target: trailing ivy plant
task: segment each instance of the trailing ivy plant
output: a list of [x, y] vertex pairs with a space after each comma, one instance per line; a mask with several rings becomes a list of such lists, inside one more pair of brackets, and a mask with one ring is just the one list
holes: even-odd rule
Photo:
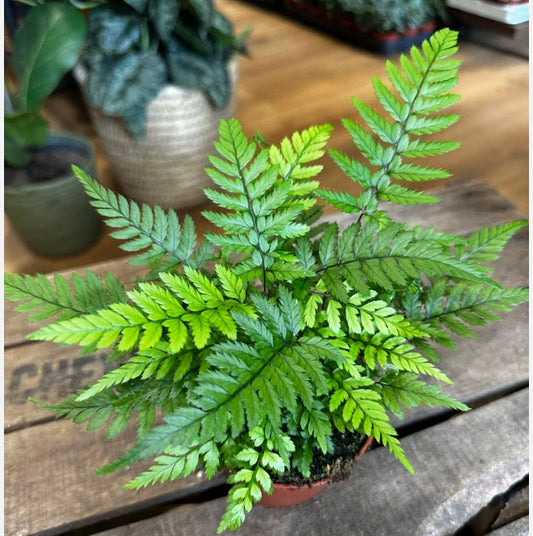
[[[426, 139], [457, 122], [458, 115], [441, 113], [459, 98], [452, 92], [457, 82], [456, 33], [444, 28], [395, 64], [386, 62], [387, 84], [375, 77], [372, 84], [384, 111], [378, 112], [357, 99], [352, 100], [362, 122], [343, 121], [365, 160], [359, 161], [335, 150], [329, 152], [340, 168], [364, 190], [358, 195], [319, 188], [320, 159], [332, 130], [330, 125], [313, 126], [269, 147], [260, 136], [247, 139], [237, 120], [222, 121], [209, 175], [217, 187], [205, 193], [222, 210], [203, 213], [220, 230], [198, 239], [190, 216], [180, 222], [174, 212], [137, 204], [113, 193], [76, 168], [78, 177], [124, 249], [136, 253], [130, 262], [148, 268], [145, 276], [126, 287], [111, 275], [100, 281], [92, 272], [71, 279], [5, 275], [6, 299], [23, 302], [17, 308], [35, 320], [51, 319], [29, 338], [81, 346], [85, 353], [108, 348], [117, 366], [93, 384], [56, 404], [34, 402], [59, 416], [86, 423], [89, 429], [107, 427], [108, 438], [118, 435], [130, 420], [137, 419], [138, 440], [131, 450], [98, 471], [105, 474], [129, 466], [144, 458], [154, 458], [153, 466], [126, 485], [133, 489], [186, 476], [202, 467], [209, 478], [222, 469], [230, 469], [228, 505], [218, 531], [237, 528], [263, 492], [271, 493], [274, 476], [290, 469], [308, 477], [314, 453], [331, 451], [333, 434], [357, 433], [374, 437], [411, 472], [412, 468], [388, 416], [422, 404], [465, 410], [466, 406], [441, 390], [450, 380], [438, 367], [437, 347], [454, 348], [453, 335], [474, 336], [472, 328], [499, 319], [499, 314], [528, 299], [526, 288], [503, 288], [492, 279], [488, 262], [496, 259], [509, 238], [526, 222], [517, 222], [486, 228], [464, 237], [393, 221], [381, 206], [382, 200], [407, 205], [437, 202], [437, 198], [399, 184], [440, 179], [448, 173], [410, 160], [446, 153], [458, 146], [456, 142]], [[341, 231], [337, 224], [322, 221], [320, 199], [353, 216], [353, 223]], [[156, 409], [164, 415], [164, 422], [156, 420]]]

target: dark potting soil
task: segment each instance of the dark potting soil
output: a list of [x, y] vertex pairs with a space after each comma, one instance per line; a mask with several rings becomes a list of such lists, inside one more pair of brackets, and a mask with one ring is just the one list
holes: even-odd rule
[[4, 164], [4, 184], [10, 186], [20, 186], [47, 181], [56, 177], [63, 176], [70, 173], [72, 164], [82, 167], [86, 158], [82, 152], [69, 148], [54, 147], [43, 150], [32, 152], [30, 164], [23, 168], [17, 168]]
[[304, 477], [295, 469], [288, 471], [281, 475], [275, 474], [271, 474], [273, 481], [284, 484], [309, 485], [313, 482], [327, 478], [331, 478], [332, 481], [338, 481], [346, 479], [349, 475], [355, 458], [361, 449], [367, 437], [358, 433], [342, 433], [335, 431], [332, 436], [334, 447], [334, 452], [330, 454], [324, 454], [321, 450], [315, 449], [311, 466], [311, 473], [310, 477]]

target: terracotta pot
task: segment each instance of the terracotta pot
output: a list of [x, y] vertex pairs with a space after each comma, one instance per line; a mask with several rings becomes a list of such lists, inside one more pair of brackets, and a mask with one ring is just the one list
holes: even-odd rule
[[[308, 501], [317, 495], [326, 487], [331, 483], [331, 479], [327, 478], [303, 486], [275, 483], [273, 485], [273, 490], [272, 494], [263, 493], [262, 498], [259, 503], [264, 506], [275, 508], [293, 506]], [[355, 462], [367, 451], [373, 441], [373, 437], [368, 437], [359, 452], [355, 458]]]
[[[220, 119], [229, 119], [234, 115], [236, 104], [236, 86], [238, 78], [238, 60], [235, 56], [228, 65], [232, 88], [230, 101], [224, 109], [216, 109], [203, 91], [184, 88], [173, 85], [166, 85], [147, 107], [146, 136], [141, 139], [135, 138], [118, 118], [106, 115], [87, 103], [91, 120], [113, 169], [121, 193], [137, 202], [177, 209], [198, 205], [208, 200], [202, 190], [213, 185], [205, 170], [209, 165], [208, 156], [214, 153], [213, 145], [217, 138]], [[80, 63], [73, 72], [82, 87], [88, 75]]]

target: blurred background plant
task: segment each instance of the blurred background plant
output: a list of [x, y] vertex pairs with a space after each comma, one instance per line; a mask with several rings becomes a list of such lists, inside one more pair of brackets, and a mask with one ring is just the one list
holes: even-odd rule
[[87, 32], [87, 24], [82, 14], [73, 6], [65, 2], [50, 2], [34, 6], [27, 12], [23, 23], [13, 35], [13, 49], [8, 58], [13, 77], [6, 77], [4, 88], [4, 161], [11, 166], [23, 167], [29, 164], [31, 148], [44, 147], [49, 134], [49, 123], [42, 117], [42, 106], [64, 76], [76, 63], [85, 41]]

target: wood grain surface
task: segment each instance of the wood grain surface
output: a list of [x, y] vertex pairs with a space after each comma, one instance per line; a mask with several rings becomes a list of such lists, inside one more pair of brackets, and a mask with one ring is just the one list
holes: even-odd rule
[[[341, 124], [341, 117], [356, 119], [356, 113], [351, 104], [351, 97], [356, 96], [371, 105], [378, 105], [371, 84], [371, 76], [385, 77], [384, 57], [348, 45], [282, 16], [243, 1], [231, 0], [217, 0], [218, 7], [232, 19], [237, 30], [252, 29], [249, 45], [250, 58], [241, 58], [236, 117], [242, 122], [245, 133], [251, 137], [258, 129], [270, 143], [278, 143], [285, 136], [314, 124], [331, 123], [334, 127], [330, 146], [347, 153], [357, 155], [349, 136]], [[462, 40], [458, 57], [463, 61], [457, 92], [462, 96], [453, 111], [462, 115], [461, 120], [447, 131], [444, 137], [461, 141], [462, 147], [452, 153], [433, 159], [434, 164], [450, 171], [454, 176], [446, 182], [472, 177], [493, 185], [503, 196], [513, 202], [524, 214], [528, 214], [528, 149], [529, 65], [526, 59], [503, 53]], [[32, 254], [20, 241], [6, 219], [4, 226], [5, 270], [29, 273], [56, 271], [81, 266], [124, 255], [107, 233], [89, 250], [77, 256], [59, 259], [46, 258]], [[96, 144], [98, 178], [105, 184], [114, 187], [114, 176], [93, 129], [78, 90], [54, 95], [48, 102], [45, 110], [54, 130], [64, 129], [88, 135]], [[353, 183], [343, 175], [329, 157], [324, 157], [325, 168], [320, 180], [325, 188], [353, 189]], [[189, 210], [202, 234], [209, 227], [200, 215], [201, 207]]]
[[[254, 508], [245, 522], [235, 534], [241, 536], [268, 534], [279, 536], [337, 536], [343, 534], [354, 536], [384, 535], [391, 536], [429, 536], [417, 533], [418, 528], [450, 497], [479, 478], [494, 466], [510, 458], [527, 456], [528, 442], [527, 417], [528, 389], [405, 438], [402, 444], [415, 469], [414, 475], [410, 474], [397, 463], [384, 448], [374, 449], [364, 455], [347, 481], [330, 486], [312, 501], [291, 508], [271, 509], [259, 506]], [[141, 536], [147, 534], [155, 536], [199, 536], [214, 535], [225, 506], [225, 497], [204, 504], [183, 506], [156, 518], [116, 528], [102, 534], [106, 536]], [[455, 517], [453, 512], [446, 525], [442, 527], [442, 534], [455, 535]]]
[[[25, 342], [24, 336], [30, 329], [30, 325], [8, 307], [5, 312], [6, 327], [15, 329], [15, 336], [5, 335], [10, 344], [5, 353], [5, 414], [6, 534], [66, 534], [68, 527], [82, 528], [90, 533], [97, 527], [115, 524], [131, 515], [152, 515], [155, 508], [182, 501], [209, 488], [219, 494], [222, 477], [209, 483], [201, 473], [188, 479], [150, 488], [139, 493], [123, 490], [121, 485], [144, 467], [137, 467], [113, 477], [96, 477], [93, 473], [96, 468], [121, 454], [135, 442], [132, 430], [112, 442], [104, 440], [102, 432], [85, 432], [82, 425], [53, 420], [52, 416], [26, 401], [29, 395], [51, 403], [93, 381], [106, 369], [105, 352], [77, 358], [77, 348], [64, 348], [51, 343]], [[491, 406], [494, 402], [524, 388], [528, 382], [528, 309], [522, 305], [486, 330], [480, 327], [478, 339], [460, 340], [458, 352], [442, 352], [442, 368], [454, 382], [446, 391], [477, 408]], [[439, 230], [470, 231], [480, 225], [520, 219], [520, 213], [486, 184], [473, 181], [457, 182], [438, 192], [442, 198], [441, 209], [427, 214], [412, 210], [407, 217], [410, 223], [439, 224]], [[506, 285], [527, 285], [527, 232], [524, 230], [512, 239], [495, 268], [495, 277], [505, 280]], [[403, 421], [395, 423], [407, 441], [416, 431], [449, 417], [452, 413], [424, 407], [408, 413]], [[90, 267], [99, 274], [108, 271], [130, 279], [135, 269], [119, 259]], [[198, 534], [209, 534], [222, 505], [215, 501], [213, 515], [207, 515], [208, 523]], [[175, 534], [156, 531], [168, 522], [155, 517], [144, 534]], [[385, 451], [387, 470], [401, 474], [403, 470]], [[191, 515], [204, 519], [204, 506], [185, 508], [179, 512], [199, 512]], [[527, 427], [523, 413], [511, 417]], [[389, 482], [389, 477], [379, 475], [377, 482]], [[428, 451], [433, 463], [438, 464], [434, 452]], [[503, 416], [493, 415], [494, 420], [501, 421]], [[494, 461], [487, 453], [486, 464]], [[336, 501], [344, 502], [344, 491], [338, 491], [343, 498]], [[479, 408], [469, 413], [477, 416]], [[411, 486], [400, 479], [401, 486]], [[186, 523], [183, 530], [192, 530]], [[28, 496], [33, 507], [28, 508]]]

